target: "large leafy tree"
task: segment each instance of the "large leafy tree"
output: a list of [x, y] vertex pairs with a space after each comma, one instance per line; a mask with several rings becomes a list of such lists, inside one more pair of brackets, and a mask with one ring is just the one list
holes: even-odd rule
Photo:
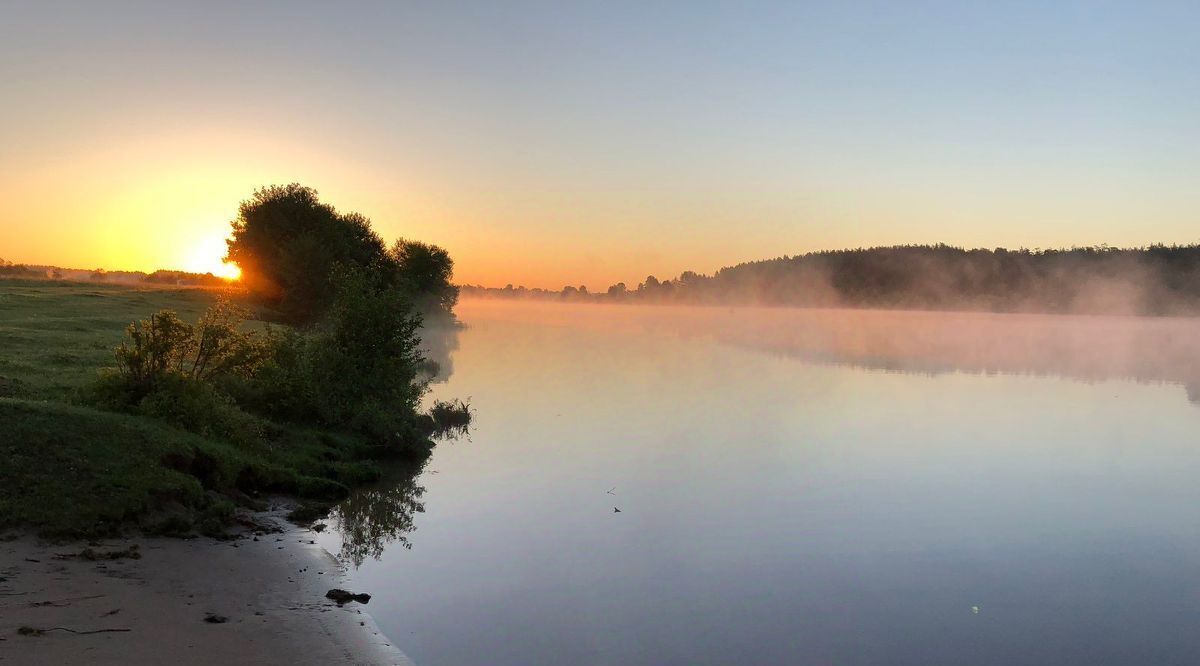
[[389, 249], [372, 229], [370, 220], [359, 213], [341, 213], [321, 201], [314, 189], [295, 184], [262, 188], [240, 206], [238, 217], [232, 222], [233, 234], [226, 259], [240, 266], [245, 285], [262, 300], [276, 307], [285, 317], [295, 323], [312, 323], [326, 315], [336, 295], [332, 273], [340, 269], [364, 272], [372, 276], [373, 289], [395, 292], [422, 315], [435, 319], [450, 319], [459, 291], [451, 282], [453, 262], [446, 250], [435, 245], [401, 238]]
[[233, 234], [228, 243], [228, 260], [240, 266], [246, 286], [261, 298], [277, 307], [288, 318], [297, 322], [311, 322], [321, 316], [334, 296], [329, 272], [337, 265], [364, 267], [388, 263], [385, 243], [371, 228], [368, 218], [356, 213], [341, 213], [320, 201], [316, 190], [294, 183], [266, 187], [256, 190], [251, 198], [240, 205], [237, 219], [232, 222]]

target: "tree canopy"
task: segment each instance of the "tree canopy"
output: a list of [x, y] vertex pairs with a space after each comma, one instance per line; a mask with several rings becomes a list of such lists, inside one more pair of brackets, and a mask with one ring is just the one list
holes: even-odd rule
[[326, 308], [333, 295], [329, 274], [335, 264], [366, 266], [379, 261], [385, 256], [385, 247], [381, 238], [371, 230], [369, 219], [357, 214], [340, 214], [331, 206], [319, 201], [317, 190], [294, 183], [287, 185], [273, 185], [256, 190], [250, 199], [241, 203], [237, 219], [232, 222], [233, 234], [228, 243], [227, 260], [237, 264], [242, 272], [242, 279], [249, 290], [276, 307], [288, 318], [299, 321], [311, 320]]
[[396, 291], [409, 299], [413, 307], [424, 315], [450, 317], [458, 290], [450, 283], [454, 265], [447, 252], [436, 245], [400, 239], [389, 249], [366, 216], [353, 212], [342, 213], [320, 200], [316, 189], [294, 183], [260, 188], [248, 200], [241, 203], [228, 246], [227, 260], [239, 265], [245, 286], [261, 300], [273, 306], [288, 320], [298, 323], [312, 323], [325, 314], [336, 295], [331, 276], [336, 267], [366, 271], [374, 276], [374, 287]]

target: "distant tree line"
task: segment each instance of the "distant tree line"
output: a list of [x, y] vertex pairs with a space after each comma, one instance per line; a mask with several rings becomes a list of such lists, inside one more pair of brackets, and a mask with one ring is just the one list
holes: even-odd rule
[[47, 272], [36, 267], [31, 267], [24, 264], [15, 264], [6, 260], [0, 259], [0, 277], [7, 278], [47, 278]]
[[0, 278], [44, 279], [78, 281], [115, 282], [126, 284], [143, 283], [178, 286], [223, 287], [230, 285], [230, 280], [208, 273], [201, 273], [173, 270], [158, 270], [148, 274], [141, 271], [109, 271], [99, 268], [89, 270], [69, 269], [46, 265], [15, 264], [0, 259]]
[[160, 269], [148, 274], [143, 278], [143, 282], [155, 284], [162, 284], [182, 286], [193, 286], [216, 287], [226, 286], [230, 285], [230, 280], [215, 275], [211, 273], [197, 273], [173, 270], [164, 270]]
[[632, 288], [620, 282], [601, 292], [590, 292], [584, 287], [567, 286], [558, 291], [514, 287], [494, 288], [463, 286], [462, 294], [475, 297], [536, 298], [584, 302], [665, 303], [917, 309], [1138, 314], [1200, 314], [1200, 245], [1153, 245], [1137, 249], [1099, 246], [1047, 250], [967, 249], [941, 244], [882, 247], [818, 252], [745, 263], [723, 268], [710, 276], [688, 271], [672, 279], [660, 280], [651, 275]]

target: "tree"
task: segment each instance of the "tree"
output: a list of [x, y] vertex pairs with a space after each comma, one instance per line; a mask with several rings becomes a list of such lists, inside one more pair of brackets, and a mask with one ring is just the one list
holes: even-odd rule
[[303, 363], [313, 398], [312, 411], [326, 424], [343, 426], [368, 436], [374, 441], [398, 444], [411, 443], [413, 416], [428, 384], [418, 379], [423, 360], [417, 333], [421, 323], [421, 316], [414, 312], [407, 294], [395, 289], [380, 288], [378, 272], [338, 266], [333, 270], [335, 296], [329, 316], [321, 328], [307, 343], [307, 358]]
[[316, 190], [293, 183], [288, 185], [266, 187], [256, 190], [250, 199], [240, 204], [238, 217], [232, 222], [233, 234], [229, 242], [226, 260], [239, 265], [245, 285], [262, 300], [278, 307], [285, 317], [300, 323], [312, 322], [320, 316], [333, 298], [333, 288], [328, 274], [336, 264], [363, 267], [385, 261], [387, 253], [383, 241], [371, 228], [369, 219], [357, 213], [340, 214], [331, 206], [320, 201]]
[[453, 262], [446, 250], [435, 245], [414, 241], [398, 239], [390, 250], [389, 256], [395, 267], [398, 286], [411, 294], [418, 310], [428, 315], [450, 317], [459, 295], [459, 288], [452, 284]]

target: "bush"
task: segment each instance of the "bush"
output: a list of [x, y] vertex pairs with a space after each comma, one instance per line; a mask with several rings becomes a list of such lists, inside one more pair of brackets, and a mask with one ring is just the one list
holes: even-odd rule
[[261, 421], [240, 409], [234, 400], [217, 385], [248, 380], [262, 364], [270, 349], [269, 340], [253, 332], [240, 332], [246, 316], [245, 310], [222, 300], [203, 314], [195, 326], [182, 321], [173, 311], [164, 310], [129, 326], [126, 340], [116, 350], [117, 369], [101, 376], [85, 393], [86, 402], [103, 408], [148, 416], [204, 436], [216, 438], [246, 447], [259, 445], [262, 427]]
[[388, 288], [381, 271], [339, 266], [333, 270], [334, 300], [323, 323], [306, 334], [292, 329], [241, 332], [247, 312], [223, 300], [205, 313], [194, 327], [166, 309], [128, 327], [126, 340], [117, 350], [117, 370], [100, 378], [88, 393], [88, 402], [108, 409], [136, 413], [155, 418], [196, 433], [248, 447], [260, 445], [264, 422], [251, 413], [289, 423], [308, 424], [352, 432], [394, 451], [428, 451], [428, 428], [418, 428], [416, 410], [427, 384], [420, 371], [424, 364], [416, 334], [422, 320], [405, 293]]
[[337, 294], [326, 318], [312, 330], [303, 334], [293, 330], [271, 331], [263, 338], [264, 358], [251, 376], [243, 380], [231, 379], [220, 384], [237, 403], [248, 410], [285, 422], [311, 425], [351, 432], [395, 451], [415, 452], [429, 449], [415, 426], [418, 405], [428, 385], [420, 371], [424, 363], [418, 345], [417, 331], [421, 320], [404, 294], [387, 288], [376, 272], [340, 266], [333, 271]]
[[140, 396], [150, 393], [164, 376], [171, 372], [180, 371], [193, 337], [193, 330], [172, 311], [163, 310], [147, 319], [130, 324], [127, 330], [128, 341], [121, 344], [116, 351], [118, 372], [125, 385], [132, 394]]
[[260, 420], [238, 408], [231, 398], [219, 392], [211, 385], [184, 377], [172, 375], [160, 382], [158, 389], [140, 400], [132, 411], [153, 418], [161, 420], [194, 433], [231, 442], [246, 447], [256, 446], [261, 442], [262, 426]]
[[299, 423], [313, 422], [315, 399], [310, 368], [310, 338], [290, 328], [267, 330], [261, 341], [263, 353], [262, 363], [248, 376], [226, 376], [217, 385], [238, 404], [249, 411], [286, 422]]
[[203, 314], [196, 326], [183, 322], [172, 310], [163, 310], [142, 321], [132, 323], [127, 329], [127, 340], [116, 349], [117, 370], [127, 389], [134, 396], [141, 397], [154, 391], [170, 376], [205, 382], [219, 381], [228, 377], [245, 377], [251, 375], [269, 352], [257, 334], [240, 330], [248, 315], [244, 309], [223, 299]]
[[461, 436], [469, 434], [469, 427], [472, 417], [469, 403], [456, 399], [448, 401], [437, 400], [429, 411], [429, 416], [432, 422], [433, 430], [432, 435], [436, 437]]
[[412, 303], [401, 293], [382, 287], [371, 272], [352, 268], [341, 268], [335, 271], [337, 296], [326, 323], [307, 340], [306, 359], [300, 366], [308, 373], [314, 411], [324, 425], [345, 425], [379, 442], [404, 445], [412, 443], [412, 428], [418, 404], [427, 386], [417, 379], [422, 361], [417, 333], [421, 320], [412, 310]]

